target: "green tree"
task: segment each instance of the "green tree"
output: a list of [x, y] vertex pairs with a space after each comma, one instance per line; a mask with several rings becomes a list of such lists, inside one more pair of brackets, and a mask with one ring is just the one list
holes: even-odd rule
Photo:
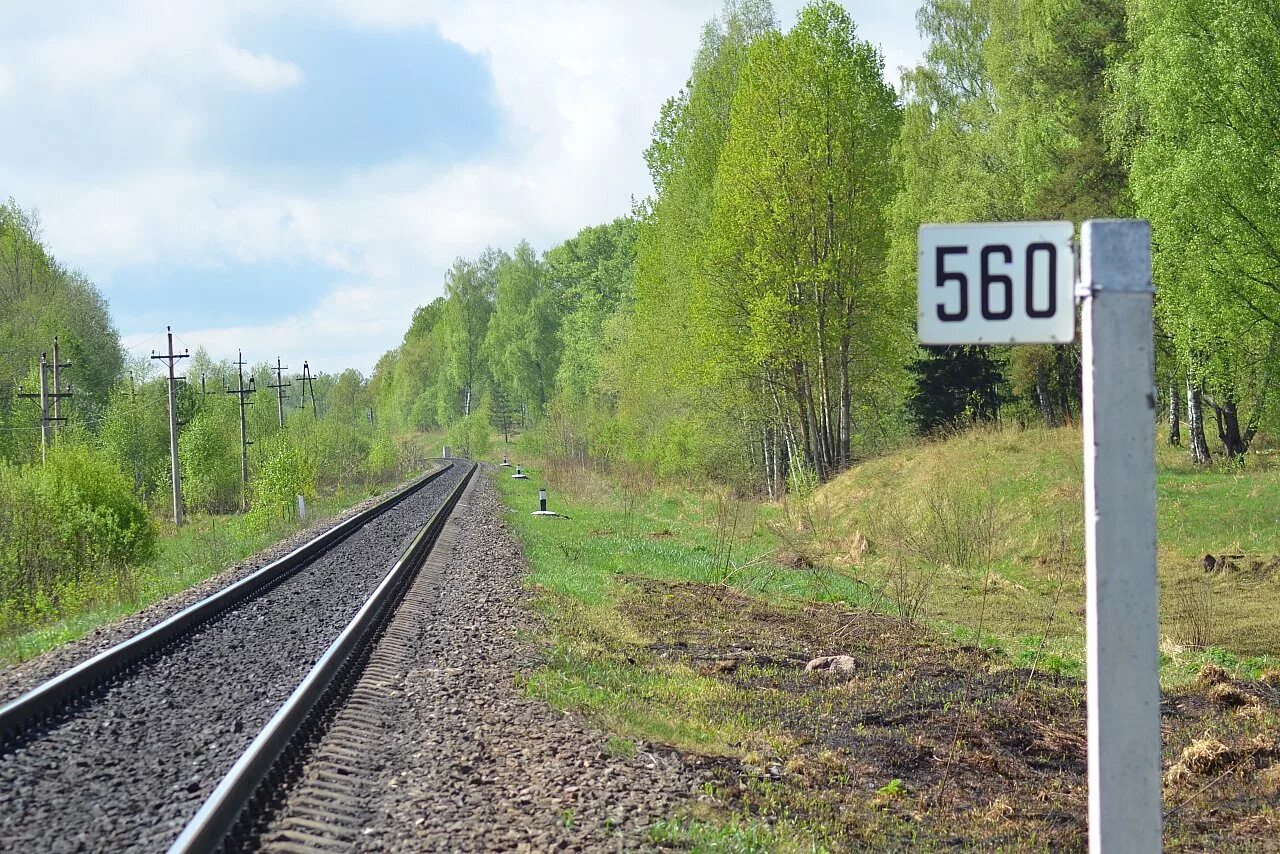
[[1208, 457], [1198, 440], [1195, 406], [1201, 396], [1211, 405], [1226, 454], [1234, 458], [1246, 451], [1271, 402], [1280, 353], [1280, 207], [1273, 190], [1280, 178], [1280, 45], [1280, 8], [1261, 0], [1170, 0], [1166, 2], [1135, 0], [1130, 5], [1131, 64], [1116, 76], [1122, 118], [1117, 140], [1131, 152], [1133, 190], [1139, 213], [1152, 222], [1160, 324], [1174, 341], [1189, 378], [1193, 456], [1203, 461]]
[[526, 411], [540, 414], [552, 395], [560, 348], [557, 336], [560, 318], [555, 295], [546, 285], [544, 267], [528, 243], [522, 241], [516, 248], [514, 255], [502, 261], [498, 267], [494, 312], [487, 327], [485, 344], [490, 372], [495, 384], [495, 401], [500, 396], [506, 406], [515, 401]]
[[448, 424], [461, 417], [466, 417], [479, 402], [488, 380], [488, 368], [484, 355], [484, 345], [496, 290], [498, 267], [507, 256], [499, 250], [488, 249], [475, 261], [457, 259], [447, 276], [445, 302], [439, 325], [445, 346], [445, 368], [437, 404], [440, 423]]
[[707, 357], [702, 363], [712, 384], [744, 386], [742, 394], [761, 401], [774, 394], [775, 408], [785, 409], [778, 433], [799, 438], [799, 447], [778, 441], [779, 453], [797, 454], [824, 480], [850, 463], [856, 399], [894, 407], [891, 390], [909, 352], [904, 300], [885, 287], [886, 226], [883, 213], [897, 186], [891, 151], [900, 129], [894, 93], [884, 82], [878, 51], [856, 37], [852, 19], [835, 3], [817, 2], [805, 7], [795, 27], [787, 35], [767, 34], [751, 45], [733, 102], [730, 133], [716, 177], [712, 262], [704, 265], [695, 281], [694, 315]]

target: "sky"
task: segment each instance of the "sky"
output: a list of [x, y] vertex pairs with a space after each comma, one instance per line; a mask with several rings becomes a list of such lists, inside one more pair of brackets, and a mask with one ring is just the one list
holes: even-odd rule
[[[719, 11], [718, 0], [50, 0], [7, 8], [0, 39], [0, 192], [39, 212], [46, 244], [64, 265], [83, 271], [102, 289], [127, 348], [143, 355], [158, 345], [168, 324], [181, 344], [223, 359], [243, 348], [247, 361], [308, 361], [316, 369], [335, 373], [352, 366], [368, 374], [381, 353], [398, 345], [415, 308], [442, 294], [447, 266], [490, 245], [509, 249], [524, 238], [542, 252], [581, 229], [625, 214], [652, 190], [642, 156], [661, 104], [685, 83], [703, 24]], [[863, 37], [881, 47], [891, 82], [924, 51], [913, 24], [917, 0], [844, 0]], [[782, 26], [793, 24], [802, 0], [774, 0]]]

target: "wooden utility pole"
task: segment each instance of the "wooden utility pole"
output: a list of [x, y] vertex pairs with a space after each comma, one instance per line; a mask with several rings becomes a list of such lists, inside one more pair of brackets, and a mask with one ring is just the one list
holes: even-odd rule
[[274, 369], [277, 376], [277, 383], [268, 386], [277, 390], [279, 426], [283, 429], [285, 422], [284, 404], [285, 394], [284, 389], [290, 387], [293, 383], [284, 383], [282, 377], [282, 371], [287, 370], [287, 366], [282, 366], [280, 357], [277, 358], [277, 367]]
[[153, 350], [150, 358], [166, 361], [168, 369], [168, 378], [167, 389], [171, 460], [173, 517], [176, 526], [182, 527], [184, 520], [181, 491], [178, 444], [178, 426], [176, 391], [177, 380], [186, 378], [175, 376], [175, 365], [177, 360], [190, 357], [188, 352], [174, 353], [172, 327], [166, 326], [168, 347], [166, 354], [158, 354]]
[[256, 380], [251, 376], [247, 389], [244, 382], [243, 367], [247, 364], [243, 361], [242, 352], [238, 351], [236, 364], [238, 372], [238, 385], [236, 389], [227, 389], [225, 393], [238, 395], [239, 404], [241, 451], [241, 473], [242, 479], [241, 502], [241, 511], [246, 512], [248, 508], [247, 494], [248, 480], [248, 471], [247, 448], [252, 443], [247, 437], [247, 429], [245, 407], [254, 403], [247, 398], [256, 392]]
[[46, 456], [49, 438], [49, 416], [47, 391], [47, 362], [46, 353], [41, 353], [39, 367], [39, 392], [24, 392], [20, 385], [18, 397], [28, 399], [38, 399], [40, 408], [41, 452], [43, 464]]
[[61, 398], [73, 396], [70, 387], [64, 392], [49, 389], [49, 372], [51, 367], [48, 362], [46, 353], [41, 353], [39, 365], [39, 392], [24, 392], [20, 385], [17, 397], [38, 400], [40, 408], [41, 451], [42, 463], [46, 461], [52, 425], [67, 420], [50, 413], [51, 402], [55, 407]]
[[72, 362], [62, 362], [60, 354], [60, 346], [59, 337], [55, 335], [53, 346], [53, 360], [52, 367], [53, 385], [52, 408], [55, 431], [58, 424], [66, 420], [61, 415], [61, 407], [60, 402], [62, 398], [71, 396], [70, 384], [65, 395], [62, 391], [60, 368], [71, 368]]

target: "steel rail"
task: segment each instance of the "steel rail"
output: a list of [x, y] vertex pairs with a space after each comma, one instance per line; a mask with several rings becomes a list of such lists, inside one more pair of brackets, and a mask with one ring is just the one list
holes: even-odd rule
[[432, 547], [477, 468], [474, 464], [445, 501], [419, 531], [405, 551], [347, 626], [333, 642], [228, 772], [168, 850], [170, 854], [216, 851], [223, 847], [257, 792], [279, 760], [308, 722], [346, 667], [376, 634], [390, 616]]
[[108, 680], [225, 611], [249, 599], [306, 566], [334, 547], [369, 521], [387, 511], [452, 468], [454, 464], [448, 463], [326, 531], [279, 559], [132, 637], [105, 650], [32, 689], [0, 708], [0, 749], [29, 726], [93, 691]]

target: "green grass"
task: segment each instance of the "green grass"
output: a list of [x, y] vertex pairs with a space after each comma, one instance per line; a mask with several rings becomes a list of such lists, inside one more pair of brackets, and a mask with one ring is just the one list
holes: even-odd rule
[[[30, 659], [62, 644], [81, 638], [99, 627], [128, 616], [164, 598], [201, 582], [259, 551], [301, 530], [304, 525], [296, 521], [281, 521], [265, 530], [254, 528], [244, 516], [191, 516], [180, 530], [168, 524], [159, 539], [157, 554], [152, 560], [136, 569], [127, 586], [90, 601], [75, 613], [20, 634], [0, 639], [0, 664], [11, 664]], [[338, 513], [374, 494], [365, 490], [347, 490], [336, 495], [315, 500], [307, 506], [311, 521]]]
[[[1079, 673], [1082, 665], [1084, 591], [1082, 445], [1079, 431], [1007, 428], [978, 430], [904, 450], [861, 465], [821, 489], [814, 502], [829, 521], [827, 558], [882, 585], [903, 573], [920, 575], [930, 567], [904, 539], [902, 520], [914, 531], [930, 530], [930, 502], [963, 508], [975, 502], [989, 502], [995, 511], [994, 560], [971, 569], [938, 566], [924, 610], [925, 620], [960, 638], [1001, 648], [1024, 663], [1028, 647], [1066, 673]], [[1242, 553], [1268, 560], [1280, 554], [1280, 470], [1265, 456], [1250, 456], [1244, 468], [1194, 469], [1182, 450], [1160, 445], [1157, 456], [1157, 495], [1162, 628], [1166, 684], [1175, 684], [1219, 653], [1232, 657], [1242, 675], [1270, 665], [1280, 652], [1280, 625], [1273, 618], [1280, 578], [1238, 573], [1205, 574], [1199, 563], [1204, 554]], [[1211, 650], [1192, 648], [1194, 621], [1187, 607], [1191, 600], [1202, 603], [1199, 620], [1211, 624]], [[870, 545], [866, 553], [852, 557], [847, 545], [861, 537]]]
[[714, 852], [726, 854], [764, 854], [768, 852], [820, 852], [828, 849], [813, 842], [804, 832], [793, 828], [786, 823], [774, 824], [744, 816], [734, 816], [724, 820], [703, 820], [688, 818], [656, 822], [650, 829], [650, 838], [655, 844], [687, 850], [696, 854], [703, 852]]
[[[515, 481], [502, 469], [497, 482], [528, 556], [536, 608], [545, 616], [544, 663], [520, 678], [526, 691], [558, 708], [583, 713], [608, 731], [621, 756], [636, 741], [660, 742], [692, 753], [725, 757], [724, 789], [652, 826], [653, 843], [697, 851], [812, 851], [849, 847], [949, 847], [952, 837], [1034, 845], [1050, 827], [1001, 818], [1004, 812], [970, 813], [934, 804], [925, 820], [911, 812], [936, 787], [919, 789], [897, 771], [860, 778], [875, 752], [827, 753], [821, 735], [832, 728], [875, 749], [877, 732], [900, 744], [951, 745], [955, 730], [928, 717], [903, 730], [849, 722], [882, 709], [876, 698], [920, 690], [921, 682], [880, 675], [839, 684], [825, 694], [792, 675], [797, 653], [846, 644], [873, 673], [888, 663], [903, 676], [912, 660], [946, 692], [948, 667], [975, 656], [974, 680], [1015, 678], [1023, 701], [1072, 716], [1082, 701], [1079, 685], [1051, 677], [1082, 675], [1084, 573], [1081, 438], [1077, 430], [979, 430], [899, 451], [861, 465], [803, 501], [764, 503], [655, 487], [632, 471], [605, 476], [562, 461], [525, 466], [530, 480]], [[1245, 470], [1193, 470], [1178, 453], [1161, 448], [1158, 471], [1163, 682], [1168, 687], [1187, 686], [1208, 662], [1250, 679], [1278, 665], [1280, 627], [1270, 623], [1280, 576], [1204, 573], [1198, 560], [1206, 553], [1280, 554], [1280, 469], [1251, 458]], [[941, 632], [943, 638], [896, 620], [895, 576], [917, 577], [934, 565], [920, 622]], [[1181, 600], [1189, 590], [1211, 605], [1212, 643], [1191, 648]], [[550, 507], [567, 518], [531, 517], [542, 485], [550, 487]], [[954, 703], [980, 709], [988, 697], [963, 694]], [[946, 637], [995, 652], [989, 659], [948, 642]], [[786, 763], [785, 776], [771, 781], [759, 769]], [[945, 729], [943, 742], [928, 742], [926, 723]], [[1034, 683], [1009, 667], [1032, 668], [1044, 677]], [[879, 611], [880, 616], [847, 616], [846, 607]], [[730, 660], [741, 650], [749, 651], [746, 664]], [[954, 713], [948, 701], [934, 715]]]
[[725, 584], [782, 604], [806, 601], [841, 601], [860, 604], [868, 600], [867, 588], [841, 569], [796, 570], [780, 566], [771, 559], [788, 546], [772, 529], [773, 523], [782, 524], [777, 508], [746, 503], [739, 507], [740, 518], [731, 550], [716, 550], [715, 500], [689, 492], [646, 495], [631, 508], [619, 495], [607, 492], [584, 498], [571, 497], [552, 489], [548, 507], [564, 515], [557, 520], [529, 515], [538, 507], [538, 489], [545, 484], [538, 469], [524, 469], [531, 477], [523, 482], [500, 474], [498, 483], [531, 561], [531, 582], [587, 606], [607, 608], [614, 599], [619, 576], [624, 575], [670, 581]]
[[725, 504], [689, 492], [651, 493], [634, 502], [597, 477], [571, 495], [552, 487], [548, 506], [562, 514], [561, 518], [534, 517], [540, 487], [547, 486], [536, 467], [525, 469], [529, 480], [513, 480], [505, 469], [496, 480], [530, 561], [529, 581], [541, 592], [535, 604], [556, 626], [547, 664], [527, 676], [526, 690], [562, 709], [584, 709], [624, 736], [663, 742], [707, 753], [734, 753], [745, 743], [768, 736], [730, 711], [737, 705], [733, 687], [653, 655], [642, 632], [620, 612], [619, 605], [639, 579], [724, 585], [789, 609], [814, 601], [868, 604], [868, 589], [842, 570], [796, 569], [777, 565], [771, 558], [788, 545], [773, 530], [782, 517], [778, 509], [748, 504], [737, 508], [739, 520], [732, 538], [722, 531], [719, 538], [732, 540], [732, 549], [717, 548], [717, 507], [723, 517]]

